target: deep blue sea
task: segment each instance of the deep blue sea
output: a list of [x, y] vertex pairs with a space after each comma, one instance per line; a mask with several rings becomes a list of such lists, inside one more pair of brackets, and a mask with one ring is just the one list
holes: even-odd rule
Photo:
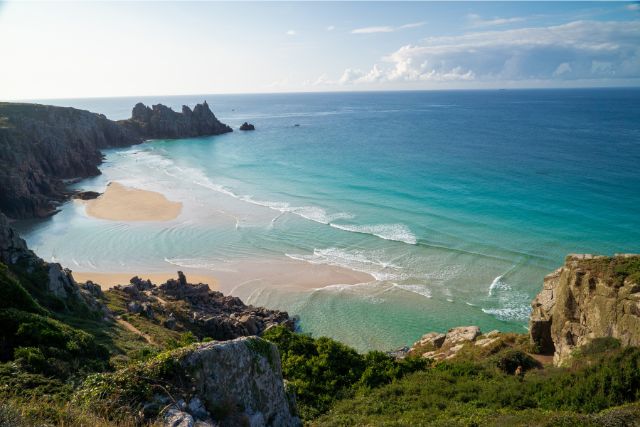
[[[299, 317], [302, 331], [334, 337], [360, 349], [388, 349], [412, 342], [425, 332], [476, 323], [484, 330], [525, 331], [531, 298], [540, 290], [544, 276], [560, 266], [568, 253], [640, 253], [640, 89], [577, 89], [573, 90], [519, 90], [234, 95], [41, 101], [45, 103], [88, 109], [114, 119], [128, 118], [135, 102], [163, 103], [175, 109], [207, 100], [216, 116], [236, 129], [233, 133], [214, 137], [149, 142], [130, 148], [107, 151], [102, 176], [81, 182], [76, 187], [103, 191], [110, 180], [133, 187], [162, 192], [171, 200], [184, 202], [183, 213], [174, 221], [131, 223], [100, 220], [86, 216], [83, 206], [70, 201], [50, 220], [22, 226], [25, 237], [38, 254], [78, 271], [165, 271], [178, 269], [208, 271], [220, 279], [220, 288], [254, 304], [284, 309]], [[332, 283], [325, 287], [296, 286], [296, 277], [318, 274], [311, 266], [328, 265], [372, 274], [371, 279], [358, 284]], [[255, 132], [236, 131], [243, 121], [255, 124]]]

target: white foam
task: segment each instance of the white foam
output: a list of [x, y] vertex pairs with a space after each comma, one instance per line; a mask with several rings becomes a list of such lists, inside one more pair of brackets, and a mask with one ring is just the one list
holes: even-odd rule
[[403, 268], [390, 262], [384, 261], [379, 259], [380, 257], [373, 253], [367, 253], [358, 250], [350, 251], [332, 247], [324, 249], [314, 249], [313, 254], [306, 255], [285, 253], [286, 256], [294, 260], [303, 261], [313, 264], [323, 264], [337, 266], [347, 268], [353, 270], [367, 273], [373, 276], [376, 280], [380, 281], [404, 279], [406, 275], [399, 271]]
[[489, 287], [489, 296], [493, 296], [495, 291], [498, 289], [503, 289], [508, 288], [508, 284], [507, 286], [506, 283], [502, 281], [503, 277], [503, 275], [499, 275], [493, 280]]
[[403, 285], [395, 284], [394, 282], [394, 287], [397, 288], [420, 295], [426, 298], [431, 299], [432, 295], [431, 289], [428, 288], [422, 285], [417, 285], [413, 284]]
[[179, 267], [188, 268], [201, 269], [213, 271], [235, 272], [236, 270], [231, 269], [222, 267], [219, 266], [220, 262], [219, 260], [192, 258], [166, 258], [165, 256], [164, 260], [168, 263]]
[[415, 245], [417, 242], [417, 238], [405, 224], [387, 224], [365, 225], [358, 226], [356, 225], [346, 225], [331, 223], [328, 225], [341, 230], [355, 233], [368, 234], [387, 240], [397, 241]]
[[530, 307], [527, 305], [513, 305], [515, 306], [502, 308], [488, 309], [483, 308], [482, 310], [484, 313], [492, 315], [501, 320], [510, 321], [523, 321], [528, 319], [530, 314]]

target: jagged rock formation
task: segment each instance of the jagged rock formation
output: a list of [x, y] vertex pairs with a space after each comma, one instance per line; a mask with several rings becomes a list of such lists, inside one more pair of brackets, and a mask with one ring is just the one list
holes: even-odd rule
[[408, 355], [420, 355], [426, 358], [437, 360], [451, 359], [455, 357], [462, 348], [467, 344], [474, 345], [481, 347], [487, 347], [500, 340], [500, 333], [495, 330], [483, 335], [478, 326], [464, 326], [450, 329], [446, 334], [435, 332], [430, 332], [424, 335], [417, 341], [401, 356]]
[[532, 311], [530, 319], [530, 335], [532, 342], [538, 346], [541, 351], [554, 354], [554, 365], [562, 365], [569, 361], [574, 350], [596, 338], [611, 337], [619, 339], [622, 345], [640, 345], [640, 255], [617, 255], [613, 257], [586, 255], [568, 255], [564, 266], [545, 277], [542, 290], [532, 302]]
[[226, 296], [219, 292], [210, 290], [207, 284], [189, 284], [183, 272], [178, 272], [178, 279], [171, 279], [158, 286], [147, 280], [143, 280], [137, 277], [132, 278], [129, 285], [114, 287], [114, 292], [120, 292], [125, 296], [127, 303], [127, 311], [153, 318], [156, 312], [167, 318], [163, 321], [164, 326], [170, 329], [182, 329], [195, 330], [202, 338], [207, 337], [219, 340], [227, 340], [245, 336], [259, 335], [271, 326], [282, 325], [294, 329], [294, 321], [284, 312], [245, 305], [238, 297]]
[[201, 104], [196, 105], [192, 111], [188, 106], [183, 106], [181, 113], [174, 112], [172, 109], [161, 104], [153, 105], [151, 109], [140, 102], [134, 106], [131, 119], [119, 121], [120, 125], [145, 139], [166, 139], [192, 137], [208, 135], [217, 135], [233, 131], [230, 127], [220, 122], [211, 111], [206, 101]]
[[[139, 103], [134, 107], [131, 119], [117, 122], [111, 121], [103, 115], [72, 108], [34, 104], [0, 103], [0, 211], [12, 218], [44, 217], [55, 213], [57, 205], [68, 198], [72, 193], [66, 189], [66, 182], [101, 174], [98, 167], [102, 161], [101, 149], [134, 145], [151, 138], [183, 138], [232, 132], [231, 128], [217, 120], [206, 103], [196, 105], [193, 111], [184, 105], [182, 113], [177, 113], [159, 103], [151, 109]], [[85, 194], [89, 198], [95, 195]]]
[[99, 174], [98, 166], [102, 160], [101, 148], [126, 146], [142, 142], [141, 138], [102, 115], [76, 109], [33, 104], [0, 103], [0, 211], [13, 218], [43, 217], [55, 212], [55, 205], [69, 196], [64, 184], [65, 179], [94, 176]]
[[244, 131], [251, 131], [255, 130], [255, 126], [252, 124], [247, 123], [249, 122], [245, 122], [240, 126], [239, 130]]
[[255, 427], [271, 426], [276, 427], [301, 426], [301, 422], [296, 413], [295, 399], [286, 392], [281, 369], [279, 353], [275, 345], [258, 338], [241, 338], [230, 341], [200, 344], [177, 352], [176, 357], [181, 369], [190, 373], [190, 389], [165, 413], [164, 422], [166, 426], [185, 425], [194, 425], [198, 422], [205, 426], [224, 425], [245, 425]]
[[70, 270], [63, 268], [60, 264], [45, 262], [27, 247], [26, 243], [10, 225], [6, 217], [0, 212], [0, 262], [8, 266], [12, 270], [23, 276], [37, 277], [44, 279], [33, 285], [39, 287], [34, 296], [42, 305], [47, 306], [47, 302], [44, 297], [54, 296], [57, 301], [69, 306], [81, 304], [86, 306], [93, 310], [103, 310], [103, 305], [97, 301], [95, 288], [90, 284], [85, 287], [80, 287], [74, 280]]

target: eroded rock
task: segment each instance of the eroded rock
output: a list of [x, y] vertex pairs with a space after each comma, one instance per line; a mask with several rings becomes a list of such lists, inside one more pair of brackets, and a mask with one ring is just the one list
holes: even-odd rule
[[625, 254], [611, 257], [588, 255], [570, 255], [566, 258], [564, 266], [545, 277], [542, 290], [533, 301], [530, 319], [530, 336], [532, 341], [541, 351], [554, 354], [554, 364], [563, 365], [570, 361], [573, 350], [588, 343], [595, 338], [612, 337], [620, 340], [623, 346], [640, 344], [640, 255]]

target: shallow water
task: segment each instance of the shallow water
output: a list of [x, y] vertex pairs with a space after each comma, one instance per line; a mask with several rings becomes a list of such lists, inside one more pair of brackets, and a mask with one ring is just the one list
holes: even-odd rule
[[[302, 329], [317, 335], [329, 335], [362, 349], [387, 349], [412, 342], [424, 332], [473, 323], [484, 329], [525, 331], [530, 299], [539, 291], [544, 275], [558, 267], [567, 253], [640, 252], [640, 120], [640, 90], [595, 90], [474, 91], [207, 96], [142, 99], [146, 103], [162, 102], [175, 108], [207, 100], [218, 118], [236, 128], [246, 120], [256, 125], [257, 131], [175, 141], [153, 141], [131, 148], [107, 151], [102, 176], [81, 182], [77, 187], [102, 191], [111, 179], [133, 187], [161, 192], [185, 206], [177, 220], [160, 223], [121, 223], [88, 218], [79, 203], [66, 203], [59, 214], [44, 222], [20, 224], [27, 241], [38, 254], [79, 271], [140, 271], [191, 268], [222, 274], [260, 260], [277, 264], [283, 261], [335, 265], [372, 274], [373, 281], [351, 286], [339, 284], [316, 290], [280, 287], [277, 278], [230, 281], [222, 284], [250, 303], [284, 309], [299, 316]], [[137, 99], [106, 99], [45, 101], [103, 113], [113, 119], [126, 118]]]

